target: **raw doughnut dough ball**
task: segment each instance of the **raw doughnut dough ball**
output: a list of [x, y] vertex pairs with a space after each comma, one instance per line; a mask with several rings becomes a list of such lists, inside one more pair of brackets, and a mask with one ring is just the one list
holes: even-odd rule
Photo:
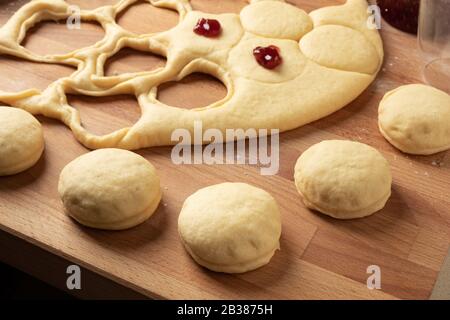
[[178, 224], [180, 235], [186, 249], [197, 263], [213, 271], [229, 273], [242, 273], [256, 269], [268, 263], [279, 246], [279, 241], [281, 233], [281, 222], [279, 210], [276, 202], [272, 196], [265, 191], [250, 185], [242, 183], [224, 183], [201, 189], [186, 199], [180, 214]]
[[383, 208], [391, 194], [391, 187], [392, 179], [389, 165], [386, 159], [375, 149], [362, 143], [337, 140], [331, 140], [322, 142], [311, 147], [300, 156], [295, 167], [295, 180], [296, 186], [306, 206], [338, 219], [350, 219], [368, 216]]
[[45, 143], [42, 128], [40, 124], [32, 115], [25, 111], [20, 109], [9, 107], [0, 107], [0, 176], [11, 175], [24, 171], [34, 166], [41, 156], [43, 152]]
[[450, 149], [450, 96], [444, 92], [429, 86], [418, 84], [413, 84], [400, 87], [386, 94], [380, 104], [379, 111], [379, 127], [382, 134], [389, 142], [402, 151], [407, 153], [421, 155], [429, 155]]
[[155, 169], [146, 159], [132, 152], [118, 149], [101, 149], [84, 155], [69, 163], [63, 170], [60, 176], [58, 191], [69, 214], [80, 223], [86, 226], [100, 229], [113, 230], [120, 230], [133, 227], [147, 220], [155, 211], [161, 199], [160, 181]]

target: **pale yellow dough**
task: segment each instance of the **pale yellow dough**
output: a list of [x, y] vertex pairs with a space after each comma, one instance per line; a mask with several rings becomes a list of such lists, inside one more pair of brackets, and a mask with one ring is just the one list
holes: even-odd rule
[[316, 144], [304, 152], [299, 158], [295, 167], [295, 182], [297, 189], [302, 196], [306, 206], [310, 208], [339, 219], [350, 219], [366, 217], [382, 209], [391, 195], [392, 178], [389, 164], [385, 158], [375, 149], [362, 143], [338, 140], [329, 140]]
[[45, 146], [43, 132], [41, 125], [33, 116], [26, 111], [14, 108], [0, 106], [0, 176], [12, 175], [19, 173], [28, 169], [35, 165], [42, 155]]
[[279, 241], [281, 233], [281, 219], [277, 203], [271, 195], [263, 190], [244, 183], [224, 183], [207, 187], [198, 191], [186, 199], [181, 211], [178, 222], [179, 233], [185, 247], [195, 261], [201, 265], [216, 272], [233, 273], [242, 273], [256, 269], [268, 263], [274, 254], [279, 248]]
[[405, 153], [420, 155], [429, 155], [450, 149], [450, 95], [432, 87], [420, 84], [413, 84], [400, 87], [386, 94], [379, 106], [379, 128], [384, 137], [393, 145]]
[[65, 167], [60, 176], [58, 190], [68, 214], [83, 225], [94, 228], [110, 230], [119, 230], [131, 228], [147, 220], [156, 211], [162, 195], [159, 178], [154, 167], [144, 158], [132, 152], [118, 149], [103, 149], [88, 153], [74, 160]]
[[298, 8], [284, 2], [276, 1], [268, 1], [266, 2], [258, 2], [244, 8], [240, 14], [242, 24], [245, 30], [264, 37], [272, 38], [289, 39], [297, 41], [303, 36], [313, 29], [313, 22], [306, 12]]
[[[383, 59], [383, 46], [378, 31], [368, 28], [368, 3], [364, 0], [348, 0], [346, 4], [318, 9], [308, 14], [302, 10], [283, 1], [253, 1], [238, 14], [210, 14], [193, 11], [188, 0], [149, 0], [153, 6], [178, 10], [180, 23], [170, 30], [155, 34], [137, 35], [123, 29], [115, 21], [115, 17], [137, 0], [122, 0], [113, 5], [81, 12], [81, 20], [97, 20], [105, 28], [106, 38], [93, 46], [62, 55], [38, 56], [20, 45], [28, 28], [45, 19], [66, 19], [70, 11], [67, 3], [61, 0], [34, 0], [19, 10], [0, 30], [0, 52], [38, 62], [67, 64], [78, 68], [71, 77], [59, 79], [42, 92], [35, 89], [13, 93], [0, 92], [0, 100], [13, 106], [61, 120], [70, 127], [79, 141], [91, 149], [113, 147], [133, 149], [178, 143], [170, 138], [175, 129], [184, 128], [193, 131], [195, 120], [203, 121], [203, 129], [216, 128], [223, 132], [227, 129], [276, 129], [287, 131], [324, 117], [342, 108], [362, 93], [375, 78]], [[78, 110], [68, 105], [66, 93], [99, 96], [122, 94], [135, 95], [141, 107], [142, 116], [136, 124], [104, 136], [93, 135], [82, 127]], [[229, 92], [224, 99], [206, 107], [188, 110], [165, 105], [157, 100], [157, 86], [170, 81], [177, 81], [194, 72], [208, 73], [223, 81]], [[166, 67], [149, 72], [132, 73], [115, 76], [104, 76], [104, 62], [125, 46], [166, 56]], [[253, 49], [257, 46], [272, 45], [280, 47], [283, 64], [270, 72], [257, 64], [253, 56]], [[193, 29], [199, 18], [211, 18], [219, 20], [222, 26], [222, 34], [217, 38], [207, 38], [194, 34]]]

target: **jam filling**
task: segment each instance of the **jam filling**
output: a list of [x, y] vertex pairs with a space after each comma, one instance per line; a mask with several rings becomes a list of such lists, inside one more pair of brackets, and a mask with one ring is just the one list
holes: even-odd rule
[[282, 58], [280, 54], [280, 49], [273, 45], [271, 45], [267, 47], [258, 47], [254, 49], [253, 53], [255, 58], [260, 65], [265, 68], [270, 70], [274, 69], [279, 66], [282, 62]]
[[203, 19], [199, 19], [199, 20], [194, 28], [194, 32], [199, 35], [207, 37], [216, 37], [220, 35], [221, 31], [221, 26], [219, 21], [214, 19], [209, 19], [201, 18]]

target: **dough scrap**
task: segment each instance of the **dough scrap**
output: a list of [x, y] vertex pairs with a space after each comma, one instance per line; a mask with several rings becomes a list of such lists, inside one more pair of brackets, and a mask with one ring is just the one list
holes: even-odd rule
[[213, 271], [229, 273], [242, 273], [256, 269], [268, 263], [274, 254], [279, 248], [279, 241], [281, 233], [281, 219], [277, 203], [271, 195], [263, 190], [244, 183], [223, 183], [201, 189], [186, 199], [179, 216], [178, 227], [181, 239], [186, 249], [197, 263]]
[[62, 170], [59, 181], [58, 190], [68, 214], [80, 223], [89, 227], [108, 230], [121, 230], [131, 228], [145, 221], [155, 212], [161, 199], [162, 194], [160, 186], [160, 181], [155, 168], [144, 158], [132, 152], [119, 149], [101, 149], [83, 155], [72, 161]]
[[418, 155], [430, 155], [450, 149], [450, 95], [444, 92], [429, 86], [420, 84], [412, 84], [410, 85], [402, 86], [386, 94], [380, 104], [379, 109], [379, 128], [384, 137], [393, 145], [400, 150], [406, 153]]
[[45, 147], [43, 132], [41, 125], [38, 120], [33, 117], [30, 113], [20, 109], [0, 106], [0, 176], [13, 175], [26, 170], [34, 166], [41, 157]]
[[311, 147], [300, 156], [295, 167], [295, 182], [297, 189], [302, 196], [304, 202], [307, 207], [338, 219], [352, 219], [366, 217], [382, 209], [391, 195], [392, 178], [389, 163], [377, 150], [367, 145], [357, 142], [338, 140], [328, 140], [317, 144]]
[[[0, 101], [30, 112], [58, 119], [67, 125], [82, 144], [91, 149], [106, 148], [120, 148], [133, 150], [147, 147], [176, 144], [170, 137], [174, 130], [184, 128], [193, 133], [195, 121], [202, 121], [204, 130], [217, 128], [224, 133], [226, 129], [278, 129], [282, 132], [296, 128], [326, 116], [342, 108], [363, 92], [376, 77], [383, 60], [383, 47], [378, 31], [367, 28], [368, 13], [366, 0], [349, 0], [343, 5], [323, 8], [312, 12], [308, 15], [301, 10], [282, 1], [253, 1], [239, 14], [210, 14], [193, 11], [188, 0], [150, 0], [151, 5], [178, 11], [180, 23], [170, 30], [154, 34], [138, 35], [125, 30], [115, 22], [115, 17], [137, 0], [122, 0], [113, 5], [81, 11], [81, 20], [97, 20], [105, 30], [105, 38], [95, 45], [62, 55], [37, 55], [20, 45], [29, 27], [43, 20], [54, 19], [66, 19], [70, 13], [69, 5], [61, 0], [34, 0], [21, 8], [0, 30], [0, 54], [7, 54], [37, 62], [65, 64], [79, 68], [71, 76], [59, 79], [42, 92], [34, 89], [14, 93], [0, 92]], [[69, 105], [66, 98], [66, 93], [99, 96], [126, 94], [135, 95], [142, 110], [141, 118], [132, 126], [101, 136], [89, 132], [82, 126], [79, 111]], [[187, 110], [166, 105], [157, 100], [157, 86], [170, 81], [178, 81], [193, 72], [208, 73], [222, 81], [229, 92], [225, 98], [206, 107]], [[103, 69], [106, 61], [125, 46], [165, 56], [167, 60], [165, 67], [149, 72], [128, 73], [116, 76], [105, 76]], [[252, 46], [274, 44], [280, 47], [283, 64], [272, 72], [256, 64], [253, 58]], [[219, 19], [223, 31], [219, 38], [207, 38], [196, 35], [192, 30], [199, 17]], [[327, 37], [312, 49], [304, 39], [314, 39], [323, 30], [328, 29], [337, 34], [343, 27], [351, 39], [339, 46], [331, 45], [332, 37]], [[335, 49], [336, 63], [329, 64], [329, 59], [319, 58], [328, 56], [329, 47]], [[348, 43], [357, 45], [356, 51], [350, 50]], [[263, 15], [256, 20], [250, 18], [255, 15]]]

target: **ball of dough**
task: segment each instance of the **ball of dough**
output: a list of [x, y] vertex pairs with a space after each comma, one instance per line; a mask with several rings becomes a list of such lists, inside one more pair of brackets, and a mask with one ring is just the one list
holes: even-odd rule
[[253, 3], [243, 8], [240, 14], [242, 24], [245, 30], [261, 36], [270, 38], [287, 39], [298, 41], [302, 36], [313, 29], [313, 22], [306, 12], [292, 5], [283, 2], [271, 1], [262, 1]]
[[392, 179], [389, 165], [386, 159], [375, 149], [362, 143], [337, 140], [331, 140], [322, 142], [311, 147], [300, 156], [295, 167], [295, 181], [297, 189], [302, 196], [306, 206], [338, 219], [353, 219], [368, 216], [382, 209], [386, 203], [391, 194]]
[[403, 152], [418, 155], [429, 155], [450, 149], [450, 96], [444, 92], [429, 86], [418, 84], [413, 84], [400, 87], [386, 94], [379, 106], [379, 128], [384, 137], [392, 144]]
[[30, 113], [20, 109], [9, 107], [0, 107], [0, 176], [11, 175], [24, 171], [34, 166], [41, 156], [45, 147], [43, 132], [41, 125]]
[[144, 158], [132, 152], [118, 149], [101, 149], [83, 155], [68, 164], [63, 170], [60, 176], [58, 190], [67, 211], [75, 220], [86, 226], [100, 229], [113, 230], [120, 230], [133, 227], [147, 220], [156, 211], [162, 195], [159, 178], [154, 167]]
[[185, 202], [181, 211], [178, 222], [179, 233], [186, 249], [197, 263], [213, 271], [229, 273], [242, 273], [256, 269], [268, 263], [279, 246], [279, 241], [281, 233], [281, 220], [279, 210], [276, 202], [270, 194], [263, 190], [244, 183], [223, 183], [202, 189], [190, 196]]

